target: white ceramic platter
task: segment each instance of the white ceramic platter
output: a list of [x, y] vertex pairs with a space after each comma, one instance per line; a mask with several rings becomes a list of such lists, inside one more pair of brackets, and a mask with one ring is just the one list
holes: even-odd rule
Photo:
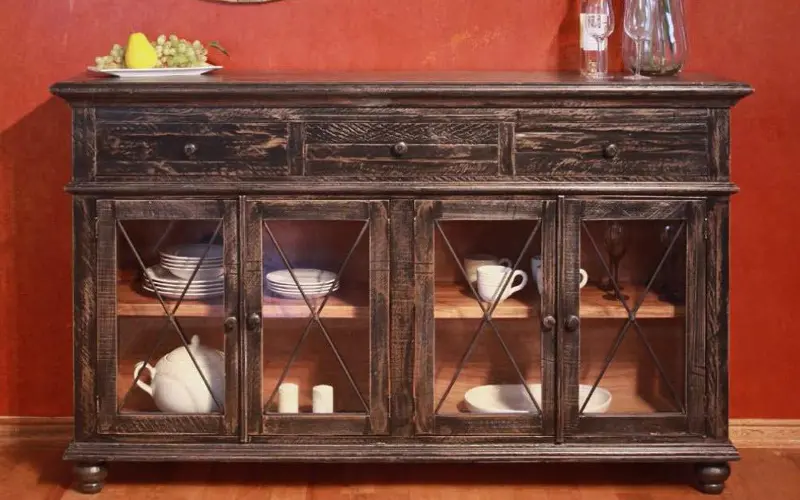
[[[295, 276], [301, 285], [321, 285], [333, 283], [336, 279], [336, 274], [332, 272], [323, 270], [298, 268], [293, 270]], [[267, 273], [266, 276], [267, 281], [277, 284], [290, 285], [295, 286], [295, 282], [288, 270], [280, 270]]]
[[202, 281], [220, 279], [224, 271], [223, 267], [208, 267], [210, 268], [201, 267], [195, 275], [195, 267], [175, 267], [162, 263], [162, 267], [177, 277], [186, 280], [190, 280], [194, 274], [193, 284], [197, 280]]
[[159, 78], [201, 75], [216, 70], [222, 69], [222, 66], [207, 65], [203, 66], [183, 68], [164, 68], [132, 69], [127, 68], [117, 69], [102, 69], [92, 66], [86, 68], [91, 72], [105, 74], [121, 78]]
[[[303, 295], [298, 291], [285, 291], [269, 289], [270, 293], [279, 297], [292, 299], [299, 300], [303, 300]], [[304, 289], [305, 296], [309, 299], [323, 297], [329, 293], [334, 292], [339, 289], [337, 287], [330, 292], [326, 289], [327, 290], [313, 292], [309, 292]]]
[[223, 249], [222, 245], [211, 245], [206, 254], [207, 244], [199, 244], [189, 244], [177, 245], [166, 249], [160, 252], [162, 258], [176, 262], [181, 262], [192, 261], [196, 263], [205, 255], [204, 263], [207, 262], [221, 261], [223, 256]]
[[[467, 405], [472, 412], [481, 413], [529, 413], [536, 410], [522, 384], [479, 385], [467, 391], [464, 398]], [[608, 409], [612, 399], [611, 394], [608, 390], [597, 387], [589, 401], [584, 413], [605, 413]], [[530, 389], [537, 403], [541, 409], [542, 391], [542, 384], [529, 384]], [[589, 385], [580, 384], [579, 389], [579, 406], [582, 407], [591, 389]]]
[[[195, 292], [189, 291], [183, 296], [183, 290], [180, 291], [163, 289], [159, 286], [159, 294], [163, 297], [177, 299], [182, 296], [186, 299], [202, 299], [211, 298], [223, 295], [224, 290], [201, 292]], [[143, 285], [143, 289], [154, 294], [154, 290], [146, 285]]]
[[[185, 285], [187, 281], [187, 278], [182, 278], [175, 275], [160, 265], [156, 265], [148, 268], [147, 270], [148, 276], [156, 282], [171, 285]], [[212, 285], [221, 285], [224, 279], [222, 274], [217, 273], [209, 279], [202, 279], [196, 276], [194, 280], [191, 283], [192, 286]]]

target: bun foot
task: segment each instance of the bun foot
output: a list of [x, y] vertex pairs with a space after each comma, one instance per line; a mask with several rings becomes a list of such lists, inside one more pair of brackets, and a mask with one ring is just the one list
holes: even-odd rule
[[699, 464], [696, 466], [697, 484], [697, 489], [706, 494], [722, 494], [725, 482], [730, 475], [730, 466], [726, 463], [719, 463], [717, 464]]
[[76, 491], [86, 494], [92, 494], [99, 493], [103, 488], [107, 474], [107, 468], [105, 464], [101, 463], [78, 463], [74, 466], [73, 471], [75, 478], [75, 487]]

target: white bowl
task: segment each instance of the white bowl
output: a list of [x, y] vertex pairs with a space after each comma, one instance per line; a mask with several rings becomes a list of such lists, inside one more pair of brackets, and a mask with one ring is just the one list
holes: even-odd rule
[[188, 280], [194, 275], [194, 277], [193, 281], [197, 280], [202, 281], [209, 280], [213, 280], [220, 277], [224, 273], [224, 269], [221, 267], [199, 268], [196, 274], [194, 274], [195, 268], [193, 267], [173, 267], [162, 262], [161, 266], [172, 274], [181, 279]]
[[[467, 391], [464, 399], [470, 411], [478, 413], [530, 413], [536, 410], [522, 384], [498, 384], [478, 386]], [[609, 391], [598, 386], [591, 397], [584, 413], [606, 413], [609, 407], [612, 397]], [[529, 384], [530, 390], [540, 408], [542, 397], [542, 384]], [[579, 408], [582, 407], [591, 389], [589, 385], [580, 384], [579, 389]]]

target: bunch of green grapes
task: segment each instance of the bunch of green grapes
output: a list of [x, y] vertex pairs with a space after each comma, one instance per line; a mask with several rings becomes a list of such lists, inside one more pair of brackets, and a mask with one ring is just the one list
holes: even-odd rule
[[116, 69], [124, 67], [123, 59], [124, 57], [124, 48], [118, 44], [114, 44], [108, 55], [95, 58], [95, 64], [98, 69]]
[[207, 62], [208, 51], [198, 39], [191, 43], [185, 39], [180, 39], [176, 35], [172, 34], [168, 36], [162, 34], [158, 36], [156, 40], [151, 43], [155, 49], [159, 60], [158, 67], [187, 67], [204, 66]]

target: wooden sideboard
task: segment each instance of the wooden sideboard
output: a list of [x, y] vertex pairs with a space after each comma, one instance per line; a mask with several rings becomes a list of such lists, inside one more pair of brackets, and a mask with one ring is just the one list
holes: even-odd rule
[[[699, 489], [719, 494], [737, 453], [728, 439], [728, 198], [738, 190], [730, 178], [729, 143], [730, 107], [753, 90], [745, 84], [688, 76], [634, 83], [620, 79], [593, 83], [567, 73], [243, 74], [226, 72], [190, 79], [110, 79], [83, 77], [54, 84], [52, 92], [70, 102], [73, 114], [73, 177], [66, 190], [74, 197], [74, 297], [75, 437], [64, 457], [76, 461], [77, 488], [87, 493], [101, 490], [110, 461], [177, 460], [360, 462], [678, 461], [696, 463]], [[156, 293], [148, 292], [144, 270], [164, 265], [182, 244], [193, 244], [218, 260], [219, 278], [155, 284]], [[150, 391], [177, 402], [186, 390], [191, 397], [215, 401], [212, 412], [164, 413]], [[191, 353], [178, 372], [133, 375], [138, 362], [153, 365], [172, 350]], [[336, 285], [322, 293], [298, 281], [301, 268], [329, 270]], [[217, 373], [189, 350], [191, 339], [223, 353]], [[316, 413], [311, 390], [319, 384], [333, 387], [333, 413]], [[467, 258], [491, 265], [506, 257], [527, 283], [504, 300], [495, 300], [523, 280], [500, 268], [474, 267]], [[290, 382], [298, 387], [298, 408], [289, 412], [279, 402]], [[294, 298], [264, 276], [287, 269]]]

